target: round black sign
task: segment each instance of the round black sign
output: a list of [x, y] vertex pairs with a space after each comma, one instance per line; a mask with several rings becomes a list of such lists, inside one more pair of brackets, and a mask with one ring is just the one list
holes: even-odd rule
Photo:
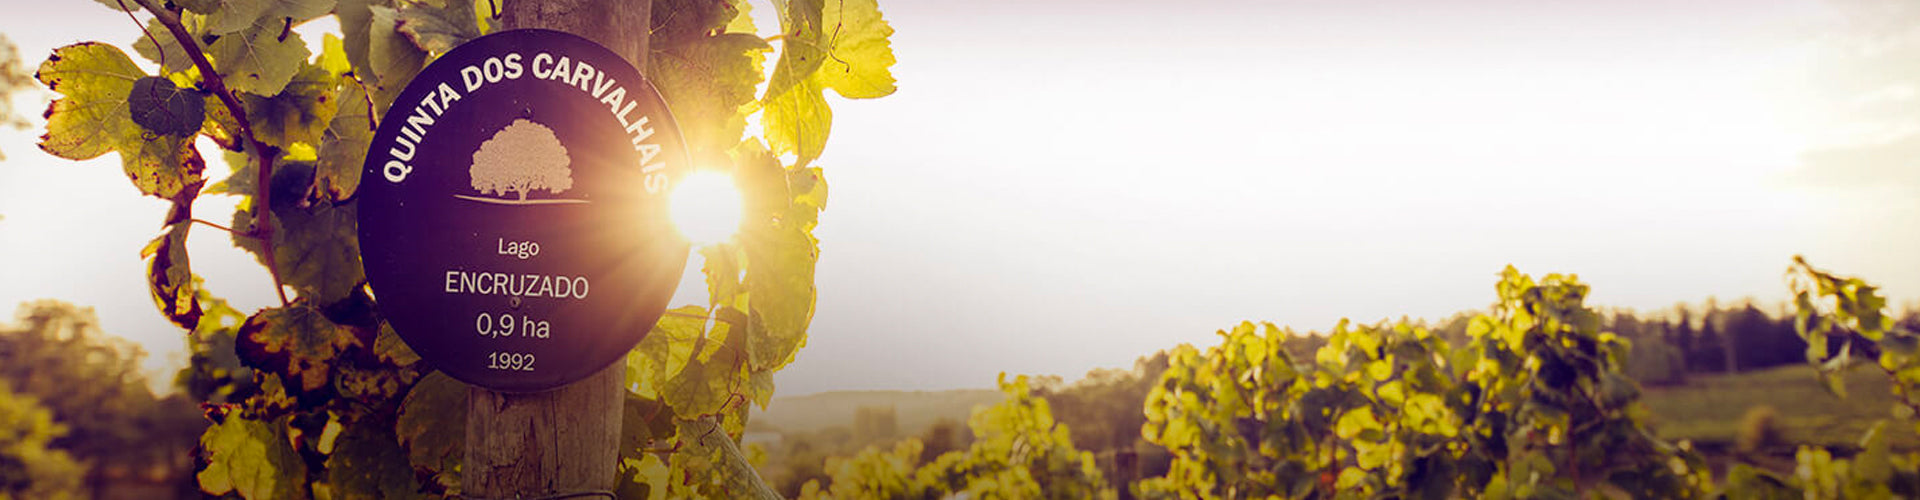
[[689, 246], [675, 234], [668, 217], [667, 190], [690, 166], [676, 123], [655, 88], [621, 56], [584, 38], [552, 30], [515, 30], [480, 37], [443, 55], [414, 77], [385, 114], [370, 145], [358, 194], [358, 231], [366, 274], [381, 312], [401, 338], [427, 362], [465, 383], [505, 392], [539, 392], [580, 380], [622, 358], [650, 329], [665, 309], [685, 265]]

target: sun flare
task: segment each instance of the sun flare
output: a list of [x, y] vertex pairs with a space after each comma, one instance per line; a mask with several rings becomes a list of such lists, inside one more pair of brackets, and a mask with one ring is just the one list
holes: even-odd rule
[[671, 217], [680, 234], [695, 246], [704, 246], [722, 243], [732, 238], [741, 225], [743, 210], [742, 197], [732, 177], [721, 173], [702, 170], [688, 175], [675, 186], [671, 195], [670, 205]]

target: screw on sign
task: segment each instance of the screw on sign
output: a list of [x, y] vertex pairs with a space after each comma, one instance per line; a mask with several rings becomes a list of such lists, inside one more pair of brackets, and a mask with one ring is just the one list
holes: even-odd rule
[[367, 156], [359, 203], [359, 236], [367, 276], [382, 313], [405, 342], [436, 368], [468, 384], [502, 392], [535, 392], [556, 388], [592, 375], [620, 358], [644, 336], [663, 313], [684, 268], [689, 249], [668, 221], [667, 188], [689, 169], [686, 150], [674, 120], [657, 91], [624, 58], [584, 38], [555, 30], [514, 30], [481, 37], [445, 53], [410, 82], [383, 117]]

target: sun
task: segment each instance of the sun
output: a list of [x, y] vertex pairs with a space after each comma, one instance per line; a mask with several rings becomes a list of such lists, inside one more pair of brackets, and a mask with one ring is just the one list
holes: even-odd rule
[[743, 215], [743, 203], [741, 194], [732, 177], [718, 172], [702, 170], [688, 175], [675, 185], [670, 195], [670, 217], [679, 233], [690, 243], [698, 247], [722, 243], [732, 238], [739, 230]]

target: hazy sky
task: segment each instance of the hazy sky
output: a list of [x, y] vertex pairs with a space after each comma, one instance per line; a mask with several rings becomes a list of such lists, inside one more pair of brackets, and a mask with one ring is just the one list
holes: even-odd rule
[[[1862, 101], [1860, 90], [1902, 73], [1862, 71], [1834, 48], [1832, 29], [1885, 32], [1919, 16], [1865, 16], [1884, 25], [1847, 25], [1832, 5], [1813, 1], [1621, 2], [1056, 2], [895, 0], [881, 5], [893, 27], [900, 92], [878, 101], [836, 102], [834, 132], [823, 160], [833, 193], [820, 228], [819, 306], [808, 345], [778, 380], [781, 394], [868, 388], [929, 389], [988, 386], [999, 371], [1077, 376], [1183, 342], [1212, 343], [1212, 331], [1248, 318], [1323, 330], [1341, 318], [1438, 317], [1491, 302], [1495, 274], [1509, 262], [1530, 273], [1575, 272], [1594, 286], [1593, 303], [1650, 310], [1707, 297], [1784, 299], [1783, 271], [1793, 254], [1883, 283], [1900, 300], [1920, 292], [1920, 178], [1912, 161], [1886, 162], [1887, 152], [1807, 154], [1820, 148], [1911, 134], [1913, 110], [1912, 88]], [[138, 249], [158, 230], [165, 202], [137, 196], [112, 157], [82, 164], [50, 158], [32, 147], [34, 133], [0, 131], [0, 280], [0, 305], [49, 296], [97, 307], [109, 331], [140, 340], [157, 353], [154, 368], [181, 364], [179, 333], [162, 320], [146, 295]], [[89, 1], [13, 7], [0, 26], [33, 62], [57, 46], [88, 38], [128, 45], [138, 33], [131, 21]], [[189, 246], [212, 291], [251, 309], [273, 301], [260, 270], [215, 231], [198, 230]], [[224, 214], [231, 200], [203, 197], [197, 213]], [[695, 279], [690, 282], [679, 301], [704, 302]]]

